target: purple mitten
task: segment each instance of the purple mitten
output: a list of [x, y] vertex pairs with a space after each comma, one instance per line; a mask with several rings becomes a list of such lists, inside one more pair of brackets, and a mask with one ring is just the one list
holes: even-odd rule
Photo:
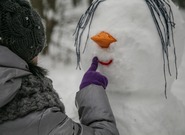
[[106, 77], [102, 75], [98, 72], [96, 72], [96, 71], [98, 67], [98, 58], [96, 57], [94, 57], [92, 61], [91, 67], [89, 68], [83, 77], [82, 81], [80, 85], [80, 90], [87, 86], [91, 84], [99, 85], [103, 87], [105, 90], [108, 84], [108, 81]]

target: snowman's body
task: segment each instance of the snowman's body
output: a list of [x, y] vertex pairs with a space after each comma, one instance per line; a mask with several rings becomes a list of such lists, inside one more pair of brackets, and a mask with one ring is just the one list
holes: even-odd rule
[[[88, 40], [86, 49], [81, 58], [82, 67], [86, 70], [94, 56], [98, 57], [100, 61], [105, 63], [111, 60], [113, 62], [109, 65], [99, 65], [99, 71], [109, 79], [109, 86], [106, 90], [117, 122], [117, 125], [121, 135], [185, 135], [185, 109], [181, 102], [177, 100], [170, 91], [172, 83], [174, 82], [176, 75], [174, 51], [174, 47], [172, 45], [169, 49], [169, 57], [170, 69], [172, 76], [169, 75], [167, 65], [165, 70], [167, 81], [167, 100], [165, 97], [164, 62], [161, 43], [155, 24], [145, 0], [106, 0], [100, 3], [95, 12], [90, 29], [89, 37], [91, 37], [103, 31], [107, 32], [114, 37], [117, 41], [112, 43], [108, 48], [101, 48], [97, 43], [90, 39]], [[182, 53], [183, 51], [184, 35], [182, 18], [174, 5], [170, 2], [174, 15], [176, 26], [174, 30], [174, 34], [177, 62], [177, 67], [181, 62]], [[82, 36], [82, 44], [85, 43], [87, 29]]]
[[108, 94], [113, 111], [117, 122], [117, 126], [121, 135], [149, 135], [147, 134], [154, 135], [184, 135], [185, 133], [185, 112], [184, 107], [181, 102], [179, 102], [176, 98], [171, 95], [168, 94], [168, 100], [165, 99], [160, 96], [149, 96], [146, 94], [141, 95], [141, 93], [139, 94], [126, 94], [113, 92], [111, 93], [108, 92]]

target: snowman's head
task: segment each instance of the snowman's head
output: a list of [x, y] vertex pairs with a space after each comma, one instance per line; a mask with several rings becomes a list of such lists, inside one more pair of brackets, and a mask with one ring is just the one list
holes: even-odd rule
[[[167, 89], [169, 89], [177, 74], [177, 69], [180, 63], [184, 45], [183, 28], [183, 21], [174, 5], [171, 2], [156, 0], [95, 0], [82, 17], [79, 22], [76, 31], [76, 45], [78, 60], [81, 64], [81, 66], [85, 71], [89, 66], [93, 57], [97, 56], [100, 62], [98, 69], [101, 73], [108, 77], [109, 81], [108, 90], [112, 91], [127, 92], [139, 92], [144, 91], [152, 94], [158, 92], [164, 93], [165, 87], [165, 83], [167, 83]], [[174, 30], [174, 22], [177, 24]], [[159, 8], [159, 4], [164, 7]], [[158, 1], [158, 5], [154, 2]], [[174, 38], [174, 44], [172, 43]], [[160, 14], [160, 19], [158, 14]], [[171, 9], [173, 13], [172, 15]]]

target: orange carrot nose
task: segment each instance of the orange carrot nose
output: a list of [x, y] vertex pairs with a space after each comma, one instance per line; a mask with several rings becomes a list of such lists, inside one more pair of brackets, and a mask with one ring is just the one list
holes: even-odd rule
[[109, 34], [109, 33], [103, 31], [98, 34], [90, 38], [95, 42], [102, 48], [109, 48], [110, 44], [117, 41], [114, 37]]

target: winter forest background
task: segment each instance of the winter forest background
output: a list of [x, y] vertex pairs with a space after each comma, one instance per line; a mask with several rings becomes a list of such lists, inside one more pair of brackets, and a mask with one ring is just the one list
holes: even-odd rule
[[[80, 17], [85, 11], [92, 0], [30, 0], [33, 6], [39, 13], [43, 19], [46, 29], [47, 46], [40, 57], [39, 64], [49, 70], [49, 77], [53, 80], [54, 88], [59, 92], [61, 99], [64, 103], [66, 107], [66, 112], [68, 115], [70, 117], [77, 120], [76, 110], [74, 102], [74, 98], [79, 86], [83, 72], [85, 71], [76, 70], [76, 58], [73, 33], [74, 33], [76, 25]], [[185, 88], [185, 84], [183, 82], [185, 79], [185, 62], [181, 65], [179, 80], [175, 83], [173, 87], [177, 96], [184, 101], [185, 93], [185, 89], [183, 93], [182, 88]], [[185, 0], [173, 0], [178, 6], [185, 20]], [[185, 53], [184, 55], [184, 62], [185, 60]]]

